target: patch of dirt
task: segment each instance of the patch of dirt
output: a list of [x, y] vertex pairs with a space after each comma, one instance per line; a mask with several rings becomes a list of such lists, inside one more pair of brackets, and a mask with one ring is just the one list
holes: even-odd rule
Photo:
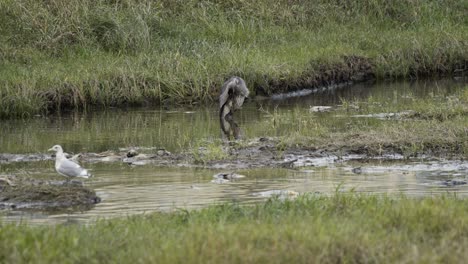
[[4, 175], [0, 177], [0, 208], [25, 209], [60, 209], [72, 207], [78, 209], [88, 209], [101, 200], [94, 191], [83, 186], [82, 182], [76, 181], [49, 181], [25, 178], [11, 175]]

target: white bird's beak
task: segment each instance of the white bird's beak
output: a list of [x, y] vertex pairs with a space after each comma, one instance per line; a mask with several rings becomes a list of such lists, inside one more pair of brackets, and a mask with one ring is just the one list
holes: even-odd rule
[[53, 150], [55, 149], [52, 148], [48, 149], [48, 151], [55, 151]]

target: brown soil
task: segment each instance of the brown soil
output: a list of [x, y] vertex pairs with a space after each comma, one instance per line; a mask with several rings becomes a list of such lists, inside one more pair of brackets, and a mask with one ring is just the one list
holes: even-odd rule
[[93, 205], [100, 202], [100, 198], [96, 196], [95, 192], [83, 186], [82, 182], [74, 181], [47, 181], [24, 178], [8, 175], [10, 176], [2, 176], [0, 180], [0, 208], [27, 209], [60, 209], [72, 207], [76, 209], [88, 209]]

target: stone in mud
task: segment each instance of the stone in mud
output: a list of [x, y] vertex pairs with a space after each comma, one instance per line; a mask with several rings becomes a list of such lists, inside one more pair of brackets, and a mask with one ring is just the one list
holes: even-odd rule
[[23, 179], [13, 176], [7, 176], [8, 181], [0, 181], [0, 208], [27, 209], [61, 209], [73, 207], [73, 208], [88, 209], [101, 200], [94, 191], [88, 188], [84, 187], [80, 181], [50, 181], [30, 179]]
[[127, 152], [126, 156], [129, 158], [131, 158], [137, 156], [139, 154], [135, 149], [131, 149]]

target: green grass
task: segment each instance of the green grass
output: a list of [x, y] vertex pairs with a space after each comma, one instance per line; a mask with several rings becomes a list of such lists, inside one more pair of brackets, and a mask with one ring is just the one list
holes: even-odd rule
[[252, 206], [229, 204], [213, 206], [197, 211], [180, 210], [173, 213], [161, 213], [117, 219], [105, 220], [86, 226], [55, 226], [49, 227], [2, 224], [0, 230], [0, 261], [6, 263], [100, 263], [104, 262], [135, 263], [313, 263], [360, 263], [364, 262], [379, 263], [413, 262], [420, 263], [462, 263], [468, 257], [466, 249], [468, 245], [468, 203], [451, 195], [413, 199], [405, 197], [384, 197], [337, 193], [330, 197], [314, 196], [304, 196], [294, 201], [273, 200]]
[[[463, 89], [451, 96], [437, 95], [430, 95], [423, 98], [419, 98], [394, 94], [394, 98], [376, 98], [370, 97], [364, 100], [358, 99], [351, 101], [343, 100], [341, 107], [336, 108], [330, 113], [314, 113], [302, 108], [297, 108], [292, 111], [286, 112], [272, 111], [266, 121], [259, 124], [255, 129], [262, 129], [276, 135], [280, 135], [278, 149], [290, 147], [310, 147], [348, 151], [354, 149], [366, 148], [369, 154], [376, 155], [380, 154], [385, 150], [392, 150], [408, 156], [413, 156], [423, 153], [437, 155], [459, 156], [468, 157], [468, 136], [467, 132], [468, 118], [468, 89]], [[354, 116], [385, 113], [406, 113], [399, 118], [391, 118], [380, 120], [374, 117], [354, 117]]]
[[193, 158], [195, 163], [204, 164], [209, 161], [214, 160], [221, 160], [225, 159], [229, 157], [229, 155], [223, 145], [221, 140], [211, 140], [207, 141], [198, 141], [194, 144], [189, 146], [188, 151]]
[[215, 99], [224, 80], [234, 74], [244, 77], [251, 90], [268, 94], [272, 92], [311, 86], [348, 79], [350, 75], [358, 74], [363, 67], [380, 79], [449, 73], [462, 66], [468, 60], [466, 4], [462, 1], [386, 1], [332, 1], [318, 0], [313, 2], [300, 0], [262, 1], [218, 1], [214, 0], [164, 1], [64, 1], [0, 0], [0, 117], [29, 116], [65, 108], [83, 108], [91, 106], [109, 106], [140, 105], [165, 101], [188, 103]]

